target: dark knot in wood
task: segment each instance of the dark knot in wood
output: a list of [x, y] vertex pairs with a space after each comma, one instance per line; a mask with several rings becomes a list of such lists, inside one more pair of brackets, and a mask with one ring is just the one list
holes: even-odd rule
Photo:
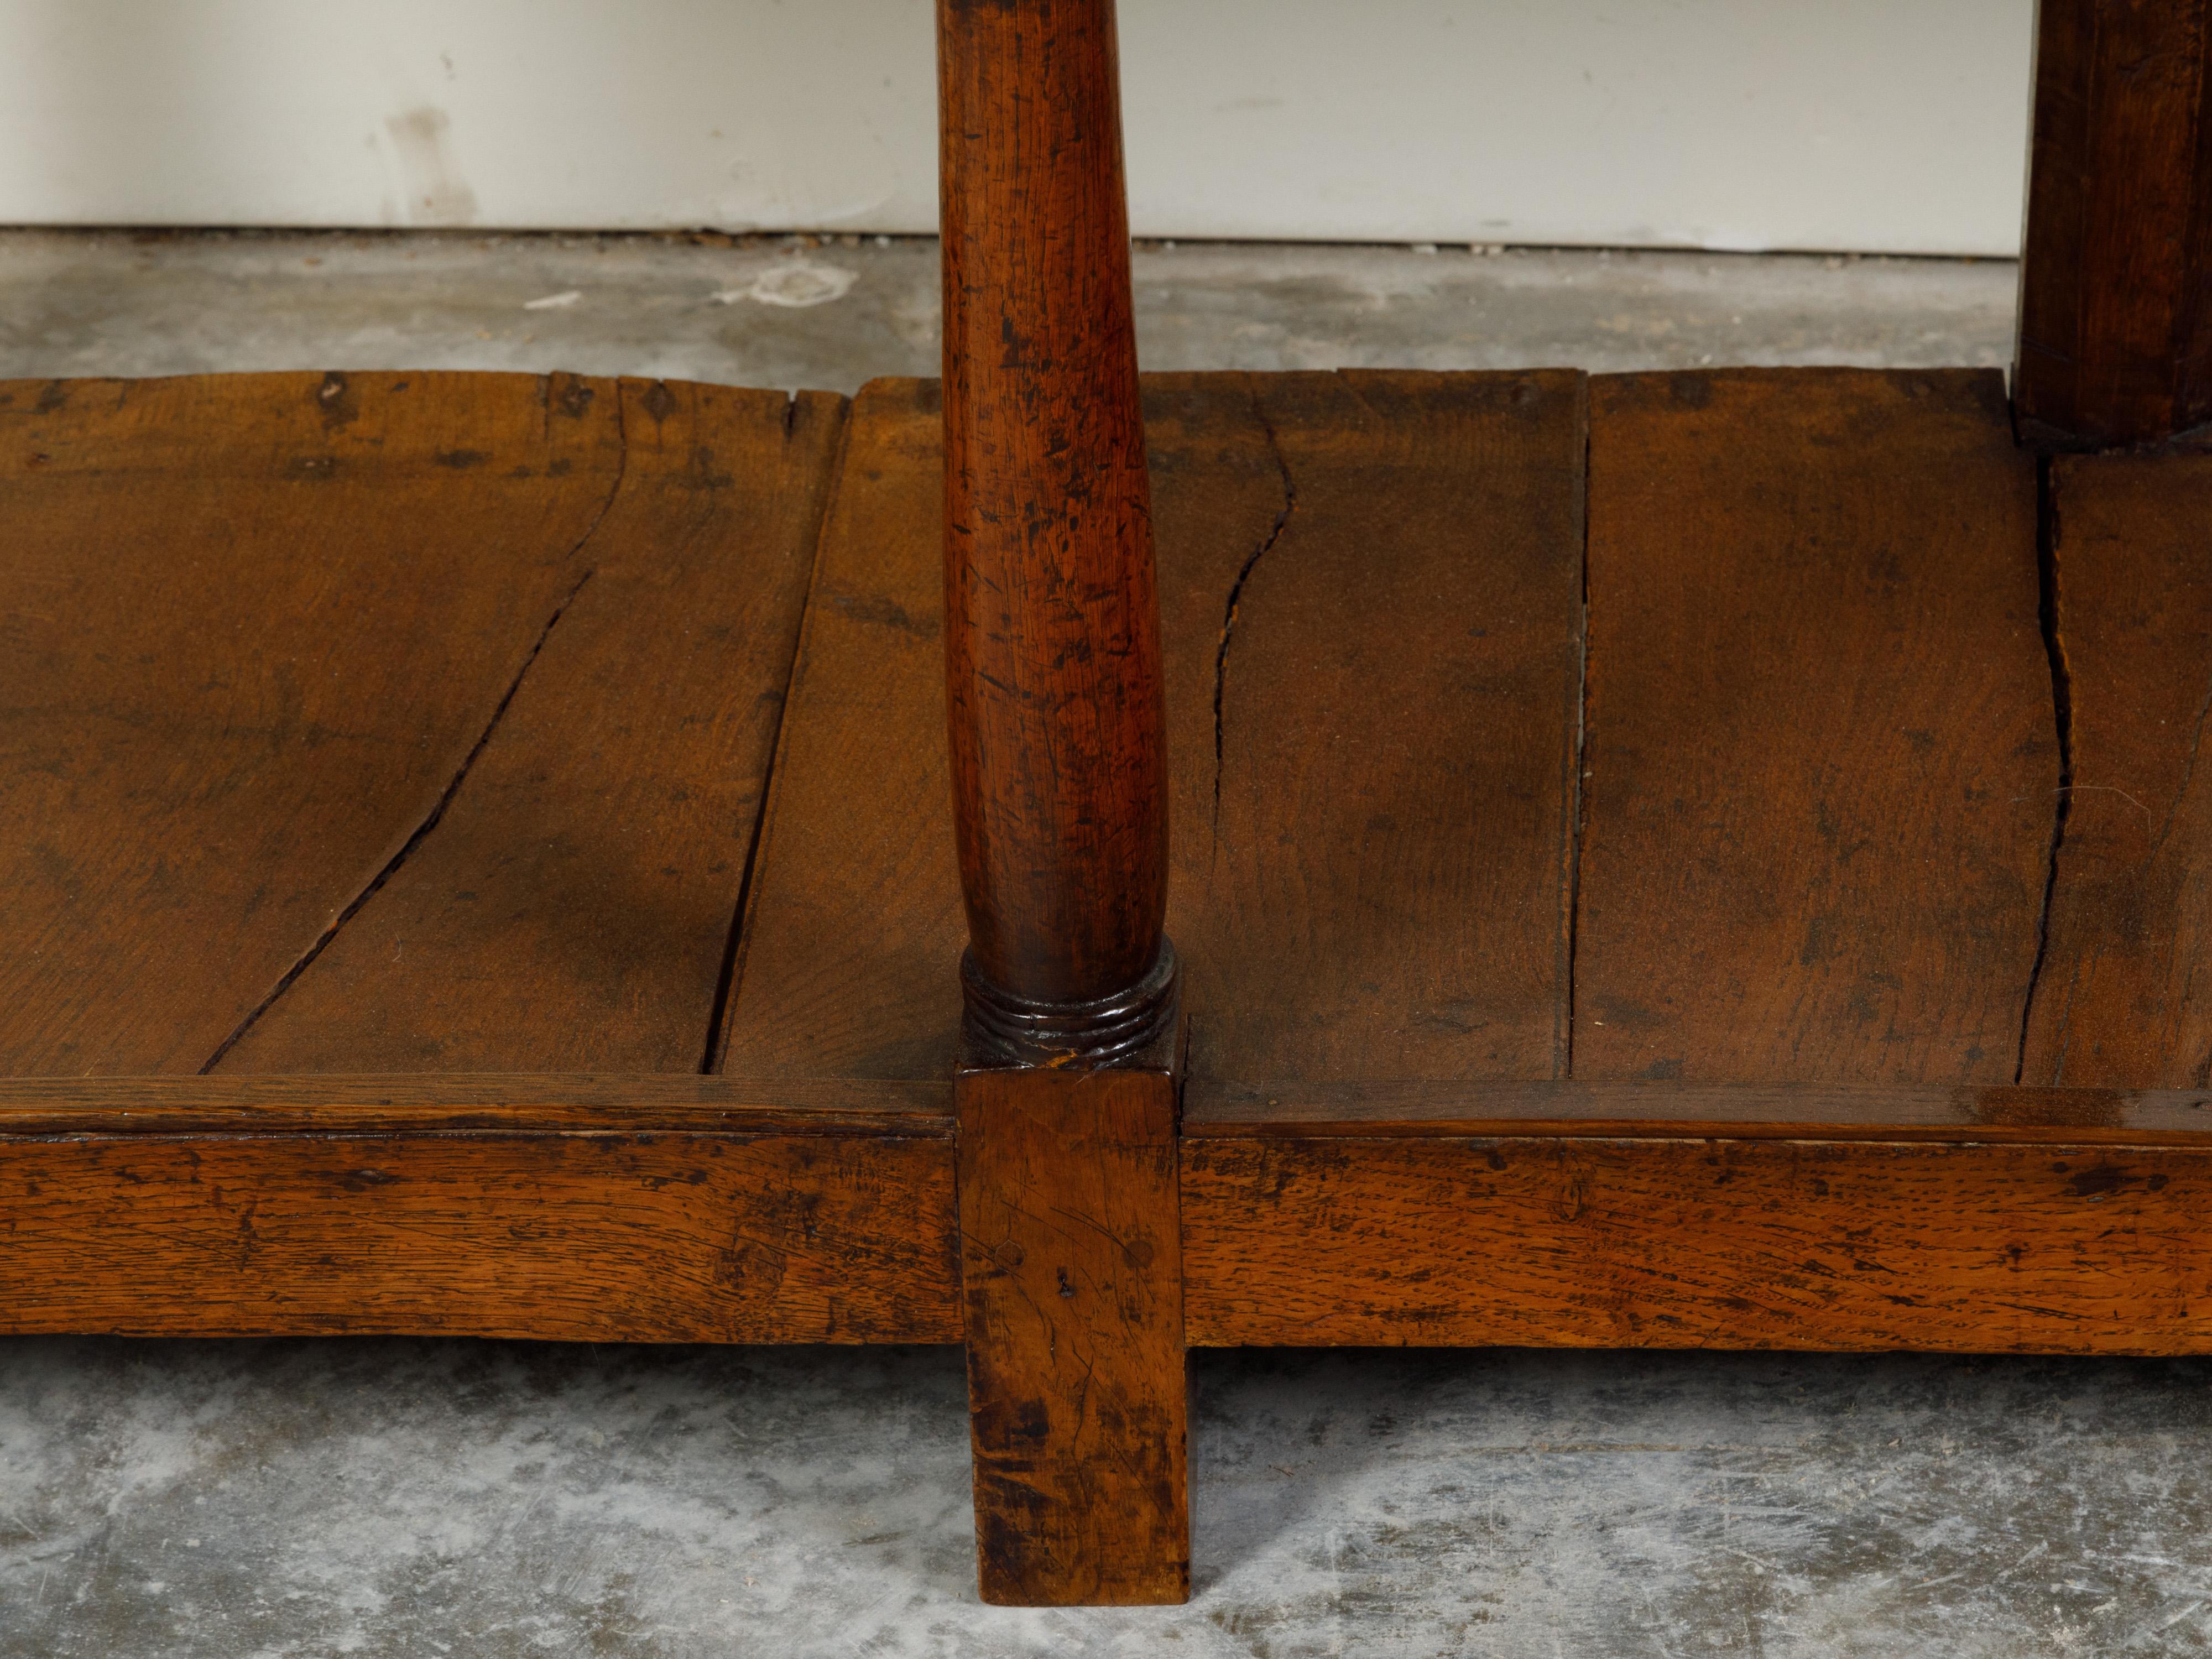
[[1087, 1069], [1125, 1063], [1150, 1048], [1173, 1028], [1179, 999], [1179, 965], [1171, 943], [1164, 938], [1151, 968], [1133, 984], [1102, 998], [1081, 1001], [1044, 1001], [1019, 997], [991, 983], [981, 974], [972, 951], [963, 952], [961, 976], [965, 1006], [963, 1032], [971, 1062], [988, 1066], [1075, 1066]]

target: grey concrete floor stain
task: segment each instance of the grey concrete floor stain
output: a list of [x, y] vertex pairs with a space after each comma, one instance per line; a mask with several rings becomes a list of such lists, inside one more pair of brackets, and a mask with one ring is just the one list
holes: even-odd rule
[[[1303, 1656], [1892, 1656], [2176, 1655], [2212, 1648], [2212, 1362], [1485, 1352], [1200, 1354], [1195, 1426], [1197, 1595], [1184, 1609], [986, 1609], [975, 1600], [963, 1382], [957, 1351], [607, 1348], [390, 1340], [198, 1343], [0, 1339], [0, 1659], [320, 1659], [321, 1656], [1135, 1655]], [[934, 373], [938, 319], [933, 244], [628, 237], [0, 232], [0, 375], [149, 374], [282, 368], [569, 369], [848, 391], [875, 374]], [[2004, 262], [1192, 245], [1138, 250], [1144, 361], [1155, 368], [1578, 366], [1596, 370], [1739, 362], [2002, 366], [2009, 354], [2015, 269]]]
[[654, 1349], [367, 1339], [217, 1343], [78, 1338], [0, 1343], [0, 1656], [13, 1659], [367, 1655], [574, 1656], [1182, 1654], [1187, 1656], [1672, 1655], [2173, 1655], [2212, 1645], [2212, 1362], [1468, 1352], [1212, 1352], [1197, 1356], [1195, 1598], [1187, 1608], [1036, 1611], [982, 1607], [974, 1598], [962, 1370], [957, 1349]]
[[[144, 234], [0, 232], [0, 376], [153, 374], [281, 368], [567, 370], [850, 392], [874, 374], [935, 374], [939, 348], [937, 247], [930, 239], [711, 239], [385, 234]], [[2009, 361], [2017, 268], [2010, 262], [1544, 250], [1148, 244], [1134, 258], [1140, 357], [1152, 369], [1559, 367], [1615, 370], [1734, 363], [2001, 367]]]

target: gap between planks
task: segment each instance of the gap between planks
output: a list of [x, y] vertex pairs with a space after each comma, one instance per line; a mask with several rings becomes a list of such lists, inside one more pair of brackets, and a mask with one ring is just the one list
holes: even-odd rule
[[[778, 699], [775, 726], [749, 832], [744, 859], [713, 999], [699, 1070], [701, 1075], [718, 1075], [723, 1069], [729, 1043], [728, 1013], [744, 969], [756, 877], [789, 727], [793, 690], [812, 623], [823, 547], [844, 486], [846, 461], [854, 427], [848, 402], [830, 467], [830, 482], [813, 532], [805, 587]], [[794, 393], [787, 399], [784, 428], [787, 442], [795, 422], [799, 398]]]

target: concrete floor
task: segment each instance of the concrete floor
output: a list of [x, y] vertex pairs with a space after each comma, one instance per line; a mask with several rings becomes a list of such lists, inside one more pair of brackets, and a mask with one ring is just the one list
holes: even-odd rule
[[2212, 1632], [2212, 1366], [2186, 1363], [1496, 1352], [1205, 1353], [1197, 1360], [1195, 1599], [1187, 1608], [1048, 1611], [988, 1609], [974, 1601], [962, 1371], [957, 1350], [659, 1350], [389, 1340], [217, 1344], [21, 1339], [0, 1346], [0, 1654], [9, 1659], [313, 1656], [1459, 1656], [1925, 1655], [1947, 1659], [2197, 1653]]
[[[1196, 1598], [1186, 1609], [1046, 1612], [985, 1609], [974, 1600], [960, 1361], [955, 1350], [637, 1350], [391, 1340], [224, 1344], [0, 1339], [0, 1659], [319, 1659], [320, 1656], [1134, 1655], [1293, 1656], [1887, 1656], [2176, 1655], [2212, 1646], [2212, 1363], [1504, 1352], [1210, 1353], [1198, 1358]], [[848, 389], [874, 373], [927, 373], [934, 357], [933, 250], [927, 243], [708, 246], [648, 239], [0, 235], [0, 375], [309, 367], [571, 368]], [[1146, 361], [1158, 367], [1572, 363], [1602, 368], [1718, 362], [2002, 363], [2011, 323], [2012, 268], [1950, 262], [1330, 248], [1157, 247], [1138, 260]]]
[[[0, 376], [147, 374], [300, 368], [557, 369], [850, 392], [872, 374], [935, 374], [939, 351], [936, 246], [932, 240], [848, 238], [804, 246], [793, 240], [415, 234], [85, 234], [0, 232]], [[1602, 371], [1724, 363], [2002, 366], [2008, 362], [2017, 268], [2010, 262], [1644, 252], [1146, 244], [1135, 258], [1140, 356], [1153, 368], [1493, 368], [1571, 364]]]

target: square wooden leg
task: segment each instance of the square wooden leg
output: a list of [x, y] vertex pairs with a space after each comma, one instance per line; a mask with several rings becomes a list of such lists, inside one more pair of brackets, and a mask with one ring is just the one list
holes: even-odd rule
[[966, 1072], [957, 1081], [959, 1200], [981, 1594], [1000, 1605], [1160, 1604], [1187, 1601], [1189, 1588], [1188, 1418], [1173, 1078], [1163, 1072], [1024, 1070]]

